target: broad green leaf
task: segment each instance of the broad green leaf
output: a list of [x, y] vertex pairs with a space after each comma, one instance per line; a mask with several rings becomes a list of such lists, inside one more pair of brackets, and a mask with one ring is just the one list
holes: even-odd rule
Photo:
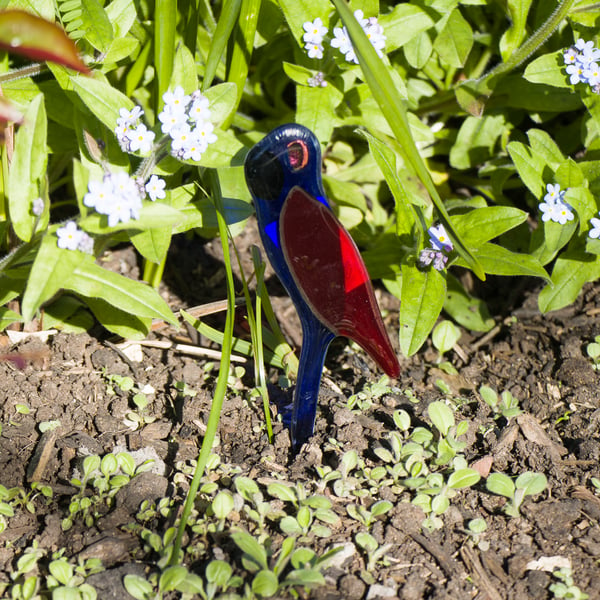
[[464, 327], [473, 331], [488, 331], [494, 326], [494, 321], [491, 317], [485, 303], [481, 300], [472, 296], [467, 292], [462, 284], [449, 272], [447, 275], [447, 295], [443, 308], [454, 320]]
[[113, 0], [105, 9], [106, 14], [113, 28], [114, 32], [115, 38], [122, 38], [128, 33], [135, 21], [137, 15], [135, 4], [132, 0]]
[[230, 116], [236, 105], [236, 86], [232, 83], [225, 82], [212, 87], [206, 90], [204, 94], [208, 99], [210, 104], [211, 118], [211, 122], [216, 125], [220, 124]]
[[472, 468], [465, 468], [464, 469], [460, 469], [451, 473], [448, 479], [448, 486], [454, 489], [460, 489], [473, 486], [480, 480], [480, 474]]
[[165, 228], [152, 228], [145, 231], [141, 231], [130, 235], [131, 241], [141, 255], [149, 261], [158, 264], [162, 262], [165, 257], [170, 245], [172, 234], [172, 226]]
[[501, 495], [510, 499], [513, 497], [515, 490], [515, 485], [511, 478], [502, 473], [491, 473], [486, 480], [486, 488], [490, 491], [496, 494]]
[[458, 8], [453, 10], [446, 22], [444, 27], [435, 40], [433, 46], [438, 53], [441, 59], [447, 63], [452, 67], [459, 68], [464, 66], [473, 44], [473, 32], [470, 25], [464, 18]]
[[544, 175], [547, 168], [547, 164], [542, 156], [534, 152], [528, 147], [520, 142], [510, 142], [507, 147], [508, 152], [516, 167], [522, 181], [536, 198], [541, 198], [545, 192], [545, 182]]
[[484, 162], [492, 155], [495, 145], [502, 134], [505, 126], [505, 117], [501, 115], [478, 117], [469, 116], [463, 122], [459, 130], [456, 141], [449, 154], [450, 163], [455, 169], [467, 169]]
[[521, 210], [512, 207], [502, 206], [492, 206], [488, 207], [475, 209], [464, 214], [452, 216], [452, 220], [458, 232], [462, 236], [466, 243], [473, 247], [477, 247], [499, 236], [526, 221], [528, 214]]
[[402, 351], [406, 356], [410, 356], [416, 352], [424, 342], [432, 329], [441, 311], [445, 299], [446, 283], [443, 275], [434, 269], [420, 271], [416, 266], [402, 265], [401, 305], [400, 312], [400, 346]]
[[[422, 69], [430, 58], [433, 50], [433, 44], [429, 35], [427, 32], [423, 32], [404, 45], [403, 49], [406, 60], [414, 69]], [[411, 83], [415, 84], [415, 80], [413, 80], [408, 82], [407, 86], [410, 90]], [[404, 4], [400, 6], [409, 6]]]
[[99, 0], [81, 0], [81, 11], [82, 27], [85, 32], [85, 39], [100, 52], [107, 52], [114, 37], [113, 28], [101, 1]]
[[84, 73], [89, 73], [89, 69], [80, 59], [74, 43], [59, 26], [33, 14], [19, 10], [5, 10], [0, 13], [0, 48], [13, 53], [21, 54], [35, 60], [46, 60], [58, 63]]
[[432, 17], [422, 8], [410, 3], [402, 3], [396, 5], [390, 13], [383, 15], [379, 18], [379, 23], [383, 27], [386, 38], [386, 52], [390, 52], [404, 45], [417, 38], [426, 37], [420, 34], [435, 25]]
[[521, 474], [515, 481], [515, 487], [524, 490], [524, 495], [537, 495], [546, 489], [547, 485], [547, 480], [545, 475], [542, 473], [531, 472], [529, 471]]
[[96, 318], [99, 323], [108, 330], [126, 339], [144, 339], [150, 330], [152, 319], [149, 317], [141, 317], [134, 315], [127, 311], [121, 310], [104, 300], [98, 298], [86, 297], [85, 302]]
[[441, 401], [433, 401], [427, 408], [428, 414], [433, 424], [438, 430], [442, 436], [446, 436], [450, 428], [454, 426], [455, 422], [454, 417], [454, 413], [448, 405]]
[[538, 299], [539, 309], [544, 313], [559, 309], [574, 302], [581, 289], [586, 282], [596, 280], [600, 275], [600, 256], [595, 256], [579, 251], [565, 252], [556, 261], [553, 269], [551, 283], [540, 292]]
[[543, 55], [530, 62], [525, 69], [523, 76], [528, 82], [550, 85], [550, 86], [570, 89], [572, 87], [570, 83], [566, 72], [563, 57], [564, 51], [562, 49], [553, 53]]
[[565, 197], [565, 202], [571, 206], [576, 212], [579, 219], [580, 227], [582, 231], [587, 231], [589, 227], [589, 222], [591, 218], [597, 216], [598, 208], [594, 196], [590, 190], [585, 187], [574, 187], [566, 190]]
[[[194, 57], [188, 48], [184, 44], [178, 45], [173, 58], [171, 67], [172, 71], [168, 88], [172, 90], [177, 86], [181, 86], [186, 93], [191, 93], [198, 89], [197, 66]], [[162, 97], [158, 104], [161, 109], [163, 105]]]
[[157, 102], [160, 104], [163, 95], [168, 89], [171, 83], [174, 61], [176, 41], [176, 22], [178, 13], [176, 0], [155, 0], [154, 5], [154, 62], [158, 88]]
[[577, 227], [578, 221], [579, 220], [575, 219], [563, 225], [550, 221], [544, 222], [539, 225], [532, 237], [532, 248], [531, 255], [537, 259], [543, 265], [545, 265], [555, 258], [558, 252], [569, 242]]
[[266, 551], [265, 549], [254, 537], [242, 530], [232, 532], [231, 537], [236, 545], [264, 570], [268, 569]]
[[[486, 273], [497, 275], [504, 275], [509, 276], [513, 275], [532, 276], [539, 277], [549, 280], [549, 276], [540, 264], [537, 259], [527, 254], [515, 253], [501, 246], [491, 243], [486, 243], [475, 250], [475, 254]], [[459, 258], [455, 263], [465, 267], [463, 260]]]
[[565, 160], [565, 158], [556, 143], [546, 131], [540, 129], [532, 128], [527, 131], [527, 136], [529, 140], [532, 152], [543, 158], [548, 165], [555, 169], [559, 167]]
[[451, 321], [443, 320], [435, 326], [432, 332], [432, 341], [435, 348], [442, 354], [452, 349], [462, 334], [459, 329]]
[[133, 231], [144, 231], [155, 228], [161, 228], [169, 226], [173, 227], [183, 221], [183, 217], [180, 211], [166, 204], [158, 202], [145, 202], [139, 213], [139, 219], [131, 219], [125, 222], [120, 222], [116, 225], [112, 227], [108, 227], [108, 217], [95, 212], [90, 213], [88, 216], [81, 220], [79, 224], [81, 228], [90, 233], [101, 234], [126, 230]]
[[561, 188], [565, 189], [569, 187], [576, 187], [584, 185], [584, 177], [582, 171], [574, 160], [569, 157], [557, 168], [555, 175], [555, 181], [560, 184]]
[[246, 154], [247, 154], [247, 149], [243, 144], [233, 133], [231, 129], [224, 130], [218, 129], [214, 132], [217, 136], [217, 141], [209, 145], [207, 151], [202, 155], [200, 163], [204, 167], [209, 167], [213, 168], [237, 166], [242, 165]]
[[314, 132], [317, 137], [321, 142], [328, 143], [331, 137], [336, 121], [333, 117], [336, 108], [343, 99], [343, 94], [332, 85], [328, 85], [325, 87], [319, 87], [298, 86], [296, 89], [296, 121], [307, 127]]
[[168, 567], [162, 572], [159, 581], [159, 587], [161, 591], [169, 592], [177, 590], [179, 584], [185, 580], [188, 575], [188, 569], [182, 565], [177, 565]]
[[119, 113], [120, 108], [125, 108], [129, 110], [133, 109], [133, 102], [122, 93], [103, 79], [84, 78], [80, 76], [71, 76], [70, 79], [74, 90], [87, 107], [110, 131], [114, 131]]
[[53, 235], [46, 235], [43, 239], [32, 266], [28, 279], [28, 283], [24, 293], [21, 308], [24, 320], [28, 322], [34, 317], [37, 310], [61, 289], [77, 267], [86, 261], [91, 263], [92, 257], [81, 252], [57, 248], [57, 237]]
[[45, 172], [47, 160], [47, 120], [44, 103], [43, 95], [39, 94], [31, 102], [24, 115], [24, 124], [20, 126], [15, 137], [13, 158], [8, 172], [8, 206], [12, 225], [16, 234], [24, 241], [30, 241], [36, 219], [32, 211], [33, 201], [41, 195], [42, 183]]
[[154, 289], [142, 282], [133, 280], [103, 268], [93, 262], [86, 262], [79, 265], [74, 269], [69, 277], [64, 279], [62, 284], [64, 288], [86, 297], [102, 299], [119, 309], [140, 317], [160, 318], [176, 326], [177, 320], [166, 303]]

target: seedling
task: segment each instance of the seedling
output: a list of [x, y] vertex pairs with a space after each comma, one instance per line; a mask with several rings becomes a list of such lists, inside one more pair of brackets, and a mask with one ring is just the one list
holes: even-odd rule
[[592, 359], [593, 363], [593, 368], [596, 370], [600, 369], [600, 335], [594, 337], [594, 342], [589, 343], [586, 347], [586, 352], [588, 356]]
[[480, 386], [479, 393], [488, 406], [493, 410], [495, 420], [501, 416], [508, 420], [517, 416], [522, 413], [517, 400], [509, 391], [503, 391], [499, 399], [497, 392], [492, 388], [488, 386]]
[[553, 597], [559, 599], [582, 600], [586, 600], [590, 597], [588, 594], [581, 591], [574, 583], [571, 570], [570, 568], [561, 568], [552, 573], [554, 577], [561, 581], [553, 583], [549, 586], [549, 591], [553, 592]]
[[491, 492], [505, 497], [510, 500], [503, 508], [504, 512], [509, 516], [516, 517], [520, 514], [519, 510], [526, 496], [534, 496], [544, 491], [547, 486], [547, 479], [542, 473], [528, 472], [524, 472], [514, 481], [509, 477], [502, 473], [493, 473], [489, 475], [486, 481], [486, 488]]

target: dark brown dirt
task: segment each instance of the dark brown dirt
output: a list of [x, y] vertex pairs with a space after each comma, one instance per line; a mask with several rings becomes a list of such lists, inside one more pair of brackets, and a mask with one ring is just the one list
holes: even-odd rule
[[[496, 315], [498, 325], [490, 336], [463, 334], [458, 352], [447, 356], [459, 373], [450, 376], [436, 366], [437, 352], [429, 346], [410, 359], [402, 359], [403, 373], [394, 390], [377, 399], [361, 414], [348, 408], [347, 398], [381, 377], [369, 359], [339, 341], [330, 348], [314, 438], [295, 459], [290, 457], [288, 432], [275, 422], [275, 445], [267, 444], [260, 404], [248, 395], [253, 365], [246, 364], [246, 376], [230, 388], [220, 422], [218, 453], [225, 470], [207, 474], [229, 488], [236, 473], [248, 476], [263, 485], [278, 479], [303, 484], [309, 492], [327, 495], [340, 518], [328, 539], [311, 538], [310, 544], [321, 552], [335, 543], [349, 543], [363, 527], [345, 511], [350, 499], [337, 497], [316, 475], [315, 466], [338, 468], [342, 453], [356, 448], [368, 468], [382, 464], [371, 450], [388, 435], [393, 410], [405, 407], [416, 421], [427, 422], [427, 404], [444, 396], [436, 382], [442, 379], [459, 402], [459, 416], [470, 421], [465, 454], [470, 465], [484, 458], [493, 470], [516, 475], [528, 470], [545, 473], [550, 486], [542, 495], [526, 499], [519, 518], [508, 518], [501, 509], [506, 500], [487, 492], [483, 480], [475, 487], [459, 493], [442, 517], [445, 526], [431, 533], [421, 529], [422, 511], [388, 489], [379, 493], [395, 505], [369, 530], [379, 543], [389, 543], [388, 560], [373, 572], [374, 586], [364, 582], [365, 556], [357, 551], [326, 571], [327, 585], [308, 594], [312, 599], [351, 599], [393, 597], [408, 599], [495, 599], [552, 598], [550, 573], [528, 568], [530, 561], [559, 556], [570, 560], [576, 585], [593, 599], [600, 598], [600, 500], [589, 479], [600, 478], [600, 377], [584, 349], [600, 332], [600, 289], [588, 285], [574, 306], [543, 316], [537, 312], [535, 294], [526, 290], [511, 313]], [[12, 360], [0, 362], [0, 484], [28, 488], [31, 478], [51, 485], [55, 494], [48, 505], [38, 496], [33, 502], [35, 511], [18, 510], [0, 537], [0, 578], [7, 582], [20, 554], [36, 540], [48, 553], [66, 547], [66, 557], [100, 557], [108, 570], [89, 579], [101, 598], [127, 598], [120, 582], [126, 573], [143, 573], [151, 557], [134, 527], [140, 502], [169, 496], [181, 504], [189, 481], [184, 476], [171, 477], [178, 464], [196, 458], [210, 407], [215, 377], [206, 367], [207, 361], [166, 350], [144, 347], [142, 363], [126, 359], [105, 336], [57, 334], [45, 342], [31, 339], [1, 350], [26, 355], [29, 364], [21, 371]], [[105, 454], [118, 448], [161, 459], [165, 467], [138, 477], [120, 491], [111, 506], [104, 506], [90, 528], [78, 519], [66, 533], [59, 525], [76, 490], [69, 484], [79, 460], [87, 454]], [[203, 248], [198, 240], [180, 240], [170, 258], [164, 295], [175, 308], [224, 298], [224, 283], [216, 241]], [[131, 376], [139, 389], [150, 384], [154, 390], [145, 414], [154, 421], [134, 431], [123, 422], [133, 406], [130, 395], [109, 384], [108, 375]], [[192, 569], [202, 574], [202, 566], [217, 556], [241, 566], [233, 544], [221, 538], [192, 533], [185, 547], [196, 547]], [[484, 384], [514, 394], [524, 412], [517, 419], [496, 419], [476, 391]], [[291, 341], [298, 344], [299, 330], [290, 305], [276, 281], [271, 281], [275, 308]], [[489, 527], [483, 536], [490, 548], [484, 551], [471, 543], [464, 531], [468, 520], [483, 516]], [[381, 299], [391, 329], [397, 321], [398, 303], [383, 292]], [[113, 258], [125, 271], [138, 269], [132, 254], [124, 250]], [[143, 524], [161, 534], [173, 522], [158, 515]], [[283, 538], [276, 525], [268, 531], [275, 553]], [[251, 233], [239, 239], [240, 254], [247, 261]], [[59, 428], [42, 435], [39, 424], [58, 420]], [[181, 396], [174, 386], [183, 381], [197, 394]], [[241, 513], [239, 526], [253, 527]], [[165, 329], [151, 339], [175, 334]], [[28, 407], [28, 415], [17, 409], [19, 404]], [[419, 401], [410, 403], [408, 389]], [[275, 370], [271, 378], [277, 393]]]

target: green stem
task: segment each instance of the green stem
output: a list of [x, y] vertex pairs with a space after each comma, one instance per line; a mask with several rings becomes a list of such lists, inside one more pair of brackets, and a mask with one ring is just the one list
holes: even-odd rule
[[184, 505], [173, 547], [173, 551], [169, 561], [172, 566], [179, 563], [183, 535], [196, 498], [208, 459], [211, 453], [219, 422], [228, 381], [232, 346], [235, 306], [235, 291], [233, 274], [231, 264], [227, 226], [224, 215], [224, 209], [218, 176], [216, 171], [209, 168], [206, 172], [206, 180], [210, 187], [216, 208], [219, 233], [223, 251], [223, 258], [225, 266], [228, 292], [228, 306], [224, 332], [223, 346], [218, 379], [202, 445], [197, 461], [196, 467]]

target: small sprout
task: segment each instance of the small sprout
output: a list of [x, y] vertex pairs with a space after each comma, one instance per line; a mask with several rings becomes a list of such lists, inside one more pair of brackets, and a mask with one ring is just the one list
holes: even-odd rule
[[432, 333], [432, 342], [434, 346], [440, 353], [442, 355], [452, 349], [457, 342], [461, 335], [460, 330], [451, 321], [443, 320], [435, 327]]
[[479, 391], [482, 398], [494, 412], [494, 418], [498, 418], [501, 416], [508, 420], [522, 413], [517, 400], [509, 391], [503, 391], [499, 399], [497, 392], [492, 388], [488, 386], [480, 386]]
[[544, 474], [531, 472], [525, 472], [514, 481], [506, 475], [501, 473], [493, 473], [489, 475], [486, 481], [486, 488], [491, 492], [508, 498], [509, 502], [505, 505], [503, 510], [507, 515], [515, 517], [519, 515], [519, 510], [526, 496], [531, 496], [539, 494], [547, 488], [547, 480]]
[[574, 600], [586, 600], [590, 597], [588, 594], [581, 591], [578, 586], [574, 585], [571, 569], [564, 567], [553, 572], [552, 575], [561, 581], [553, 583], [549, 586], [549, 591], [553, 593], [554, 598], [562, 599], [564, 598]]

